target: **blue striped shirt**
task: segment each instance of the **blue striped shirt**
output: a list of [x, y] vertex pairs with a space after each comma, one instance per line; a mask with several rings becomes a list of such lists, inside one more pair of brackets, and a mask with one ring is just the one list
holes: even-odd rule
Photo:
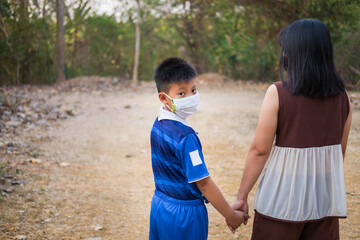
[[202, 195], [195, 182], [210, 176], [205, 164], [200, 141], [195, 131], [190, 127], [185, 125], [181, 122], [167, 119], [160, 120], [156, 119], [151, 130], [151, 146], [152, 166], [155, 184], [156, 189], [170, 197], [182, 200], [188, 200], [201, 199], [207, 201]]

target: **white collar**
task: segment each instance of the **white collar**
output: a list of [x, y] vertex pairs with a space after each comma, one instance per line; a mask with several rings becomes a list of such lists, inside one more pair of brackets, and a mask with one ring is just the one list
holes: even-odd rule
[[172, 112], [165, 110], [164, 107], [160, 107], [160, 111], [158, 115], [158, 121], [164, 120], [165, 119], [172, 120], [180, 122], [185, 125], [189, 127], [191, 127], [190, 123], [185, 119], [181, 118], [176, 114]]

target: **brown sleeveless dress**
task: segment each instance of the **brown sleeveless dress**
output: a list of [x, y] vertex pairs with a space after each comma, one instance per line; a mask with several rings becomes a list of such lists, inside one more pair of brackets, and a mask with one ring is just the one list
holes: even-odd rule
[[295, 96], [280, 82], [276, 82], [279, 100], [278, 124], [276, 134], [276, 140], [270, 155], [260, 176], [257, 190], [254, 200], [254, 209], [261, 214], [278, 220], [293, 222], [306, 222], [331, 217], [347, 217], [342, 148], [341, 143], [344, 127], [349, 111], [349, 102], [346, 92], [327, 97], [315, 97]]

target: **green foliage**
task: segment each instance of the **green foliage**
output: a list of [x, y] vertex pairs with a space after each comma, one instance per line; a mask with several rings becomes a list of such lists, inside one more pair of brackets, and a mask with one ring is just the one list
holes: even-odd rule
[[70, 14], [69, 10], [66, 11], [66, 21], [65, 28], [66, 34], [65, 32], [66, 38], [66, 51], [67, 53], [66, 60], [68, 71], [68, 77], [72, 77], [78, 75], [84, 74], [79, 68], [82, 62], [82, 54], [79, 54], [79, 51], [82, 51], [84, 44], [83, 34], [85, 30], [85, 24], [87, 20], [91, 7], [87, 5], [89, 5], [89, 1], [80, 0], [77, 6], [73, 8]]
[[[324, 22], [329, 29], [333, 43], [335, 52], [334, 58], [338, 69], [341, 75], [349, 86], [360, 88], [359, 75], [350, 70], [350, 62], [359, 70], [360, 55], [359, 48], [360, 16], [360, 0], [301, 0], [303, 1], [293, 0], [280, 1], [262, 0], [258, 1], [244, 0], [243, 4], [245, 11], [245, 16], [252, 16], [246, 19], [246, 32], [250, 35], [254, 35], [258, 46], [262, 46], [265, 43], [270, 44], [267, 50], [277, 54], [276, 47], [277, 36], [280, 30], [294, 21], [305, 18], [315, 18]], [[273, 66], [278, 66], [275, 61]]]
[[120, 36], [124, 36], [125, 34], [122, 35], [117, 23], [114, 17], [106, 16], [94, 16], [87, 19], [85, 26], [84, 39], [87, 44], [87, 53], [90, 57], [84, 58], [88, 60], [84, 69], [85, 72], [89, 72], [90, 74], [105, 75], [123, 75], [122, 70], [126, 70], [129, 66], [125, 59], [122, 58], [121, 55], [127, 55], [127, 53], [122, 53], [122, 50], [127, 50], [119, 48], [121, 45], [121, 40]]
[[335, 53], [335, 62], [338, 67], [339, 65], [339, 70], [340, 74], [351, 88], [360, 90], [360, 63], [359, 59], [360, 53], [360, 21], [357, 31], [349, 32], [343, 35], [340, 40], [334, 45]]
[[[176, 56], [185, 57], [182, 52], [184, 44], [179, 35], [176, 29], [169, 24], [166, 19], [153, 17], [152, 15], [147, 15], [143, 21], [147, 24], [142, 24], [141, 29], [140, 56], [140, 62], [139, 69], [140, 79], [151, 80], [153, 75], [153, 72], [157, 64], [166, 58]], [[130, 44], [133, 48], [134, 41], [132, 40]], [[131, 56], [133, 56], [133, 49], [131, 52]]]
[[[278, 79], [278, 54], [277, 35], [281, 29], [296, 20], [303, 18], [318, 18], [328, 25], [334, 44], [335, 62], [342, 76], [350, 86], [360, 88], [360, 56], [360, 0], [288, 0], [282, 1], [262, 0], [258, 1], [244, 0], [210, 0], [206, 1], [200, 0], [187, 1], [183, 0], [142, 0], [139, 79], [151, 81], [154, 67], [166, 57], [177, 56], [184, 58], [194, 65], [198, 72], [217, 72], [236, 79], [253, 79], [265, 81], [273, 81]], [[65, 30], [67, 78], [83, 75], [108, 75], [124, 77], [129, 79], [132, 74], [134, 60], [136, 5], [128, 1], [121, 1], [123, 5], [117, 16], [99, 15], [91, 7], [90, 0], [75, 0], [66, 9]], [[9, 83], [51, 83], [55, 81], [55, 57], [56, 29], [54, 1], [43, 1], [39, 7], [38, 1], [0, 0], [0, 84]]]
[[0, 15], [4, 17], [9, 17], [10, 15], [10, 5], [8, 1], [6, 0], [0, 0]]
[[5, 15], [1, 15], [0, 23], [2, 32], [0, 32], [0, 44], [1, 48], [0, 55], [0, 83], [4, 83], [4, 79], [13, 83], [45, 83], [50, 81], [55, 69], [53, 61], [54, 52], [52, 41], [53, 30], [52, 25], [54, 24], [50, 15], [40, 16], [39, 12], [35, 9], [30, 9], [28, 1], [15, 1], [9, 1], [9, 6], [11, 14]]

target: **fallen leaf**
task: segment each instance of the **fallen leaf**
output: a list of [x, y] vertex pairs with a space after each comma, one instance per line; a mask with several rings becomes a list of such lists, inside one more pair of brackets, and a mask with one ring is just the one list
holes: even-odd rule
[[101, 224], [95, 224], [97, 225], [93, 226], [93, 229], [96, 231], [103, 230], [103, 226], [99, 225]]
[[38, 164], [42, 163], [42, 160], [41, 159], [31, 158], [29, 161], [29, 162], [34, 164]]
[[28, 238], [24, 235], [18, 235], [17, 237], [16, 235], [16, 240], [25, 240]]
[[124, 108], [127, 109], [135, 108], [137, 105], [135, 104], [128, 104], [130, 105], [125, 105]]
[[11, 181], [11, 184], [14, 185], [22, 185], [26, 182], [25, 181], [19, 180], [15, 180]]
[[60, 162], [58, 163], [60, 167], [65, 167], [70, 166], [70, 164], [66, 162]]
[[3, 191], [7, 193], [10, 193], [14, 191], [14, 187], [9, 187], [8, 189], [0, 188], [0, 191]]
[[45, 185], [49, 184], [50, 180], [49, 179], [45, 179], [45, 180], [38, 181], [35, 183]]
[[53, 221], [51, 220], [53, 219], [49, 218], [44, 220], [40, 223], [47, 223]]

